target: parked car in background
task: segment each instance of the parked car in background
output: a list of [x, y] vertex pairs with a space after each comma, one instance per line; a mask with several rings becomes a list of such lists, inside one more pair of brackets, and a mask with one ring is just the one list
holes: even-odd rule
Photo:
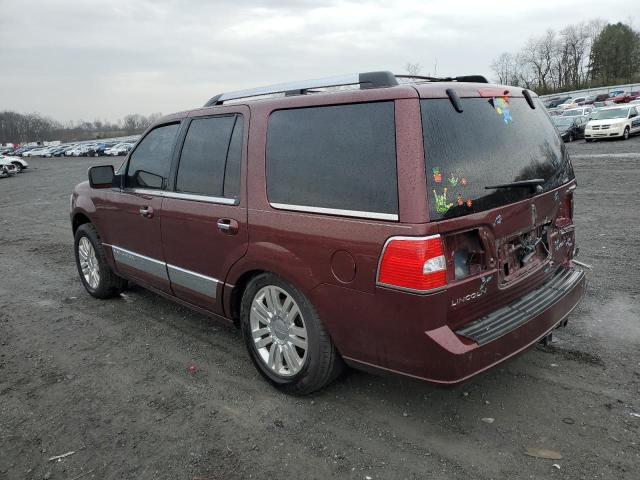
[[594, 109], [597, 109], [609, 106], [613, 106], [616, 105], [615, 102], [614, 102], [610, 100], [605, 100], [603, 101], [598, 101], [593, 104]]
[[34, 148], [27, 151], [22, 154], [23, 157], [28, 157], [43, 156], [47, 153], [49, 149], [46, 147], [37, 147], [39, 148]]
[[571, 97], [568, 96], [561, 96], [553, 98], [546, 103], [545, 106], [549, 109], [558, 107], [559, 105], [563, 103]]
[[[90, 168], [88, 180], [76, 186], [71, 197], [70, 224], [79, 279], [88, 293], [100, 299], [115, 296], [126, 288], [128, 279], [194, 308], [239, 325], [249, 355], [259, 372], [275, 387], [290, 394], [309, 394], [337, 378], [344, 363], [446, 385], [460, 383], [528, 349], [563, 324], [585, 293], [585, 276], [572, 260], [577, 250], [572, 206], [576, 180], [566, 149], [535, 93], [518, 88], [447, 79], [401, 84], [390, 71], [345, 76], [216, 95], [202, 108], [167, 116], [152, 124], [115, 174], [112, 164]], [[310, 88], [350, 84], [363, 86], [347, 91], [307, 94]], [[256, 101], [250, 97], [266, 93], [299, 93]]]
[[558, 130], [562, 138], [566, 142], [571, 142], [577, 139], [584, 138], [585, 127], [588, 120], [583, 116], [567, 116], [563, 115], [552, 118], [554, 124]]
[[562, 116], [581, 117], [587, 117], [592, 113], [593, 109], [592, 107], [587, 106], [585, 107], [581, 107], [569, 109], [563, 111]]
[[599, 109], [593, 113], [592, 118], [587, 124], [585, 130], [585, 138], [587, 142], [598, 139], [611, 138], [618, 138], [627, 139], [632, 135], [640, 132], [640, 115], [636, 106], [617, 106]]
[[123, 142], [105, 150], [105, 154], [113, 156], [120, 156], [125, 155], [132, 149], [133, 145], [132, 143]]
[[584, 97], [578, 97], [570, 98], [563, 103], [558, 106], [563, 109], [574, 108], [581, 105], [585, 102], [586, 98], [586, 97], [582, 96]]
[[9, 157], [4, 157], [0, 156], [0, 177], [5, 177], [17, 174], [22, 170], [17, 166], [15, 161], [8, 158]]
[[563, 111], [562, 109], [558, 108], [553, 108], [548, 110], [548, 114], [551, 116], [558, 116], [562, 115]]
[[0, 160], [11, 163], [15, 166], [19, 174], [23, 170], [29, 168], [29, 165], [27, 161], [20, 157], [4, 155], [0, 155]]

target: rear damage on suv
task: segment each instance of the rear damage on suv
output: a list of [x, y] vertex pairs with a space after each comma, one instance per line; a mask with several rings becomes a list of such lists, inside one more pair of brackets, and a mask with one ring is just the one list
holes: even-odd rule
[[[399, 321], [395, 328], [405, 329], [403, 356], [391, 351], [399, 339], [390, 338], [390, 348], [381, 353], [389, 370], [437, 383], [458, 383], [532, 346], [559, 326], [566, 325], [568, 315], [577, 305], [585, 292], [585, 275], [572, 261], [576, 251], [573, 218], [573, 198], [576, 182], [568, 154], [538, 99], [520, 89], [462, 84], [452, 87], [416, 87], [420, 95], [430, 225], [435, 224], [437, 233], [422, 237], [392, 237], [383, 248], [377, 280], [379, 292], [385, 291], [386, 302], [405, 305], [399, 311], [414, 318]], [[417, 311], [424, 336], [407, 344], [407, 336], [416, 337], [408, 323], [416, 320]]]

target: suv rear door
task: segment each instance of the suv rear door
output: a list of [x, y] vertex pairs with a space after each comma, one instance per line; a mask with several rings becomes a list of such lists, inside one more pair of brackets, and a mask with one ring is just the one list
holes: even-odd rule
[[[573, 170], [564, 145], [537, 99], [533, 99], [536, 108], [531, 108], [523, 96], [505, 96], [504, 89], [484, 89], [472, 96], [461, 97], [462, 111], [456, 111], [448, 97], [421, 99], [428, 192], [430, 196], [430, 219], [437, 222], [447, 250], [448, 271], [453, 273], [448, 289], [451, 326], [459, 326], [526, 293], [552, 275], [558, 265], [566, 264], [573, 254], [574, 234], [572, 219], [572, 192], [575, 187]], [[506, 185], [541, 178], [539, 185], [502, 187]]]
[[224, 281], [231, 266], [246, 252], [248, 239], [246, 202], [244, 174], [245, 148], [250, 110], [245, 106], [215, 108], [192, 113], [182, 133], [172, 170], [169, 192], [165, 192], [162, 213], [162, 237], [171, 287], [175, 295], [184, 300], [219, 314], [224, 314], [221, 300]]

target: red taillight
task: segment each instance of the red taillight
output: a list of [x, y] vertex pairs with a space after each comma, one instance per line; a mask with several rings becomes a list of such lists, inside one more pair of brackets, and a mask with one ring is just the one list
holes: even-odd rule
[[424, 238], [394, 237], [388, 240], [383, 251], [378, 274], [378, 284], [422, 292], [440, 288], [446, 285], [446, 261], [440, 236], [436, 235]]

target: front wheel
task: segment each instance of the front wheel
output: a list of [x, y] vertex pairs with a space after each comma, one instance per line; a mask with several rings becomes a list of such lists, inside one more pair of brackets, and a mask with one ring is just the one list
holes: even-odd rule
[[22, 170], [22, 165], [20, 163], [16, 162], [12, 162], [15, 167], [16, 167], [17, 173], [20, 173]]
[[119, 295], [126, 288], [127, 282], [113, 272], [107, 262], [105, 252], [96, 230], [92, 224], [84, 224], [77, 228], [74, 239], [75, 255], [77, 267], [81, 281], [88, 293], [97, 298], [104, 299]]
[[241, 326], [244, 340], [252, 360], [259, 372], [274, 386], [285, 393], [297, 395], [305, 395], [324, 387], [339, 375], [343, 367], [342, 360], [309, 300], [295, 287], [274, 274], [262, 274], [251, 280], [243, 295], [241, 303]]
[[622, 135], [623, 140], [628, 140], [630, 136], [630, 131], [629, 127], [626, 127], [623, 133], [623, 137]]

